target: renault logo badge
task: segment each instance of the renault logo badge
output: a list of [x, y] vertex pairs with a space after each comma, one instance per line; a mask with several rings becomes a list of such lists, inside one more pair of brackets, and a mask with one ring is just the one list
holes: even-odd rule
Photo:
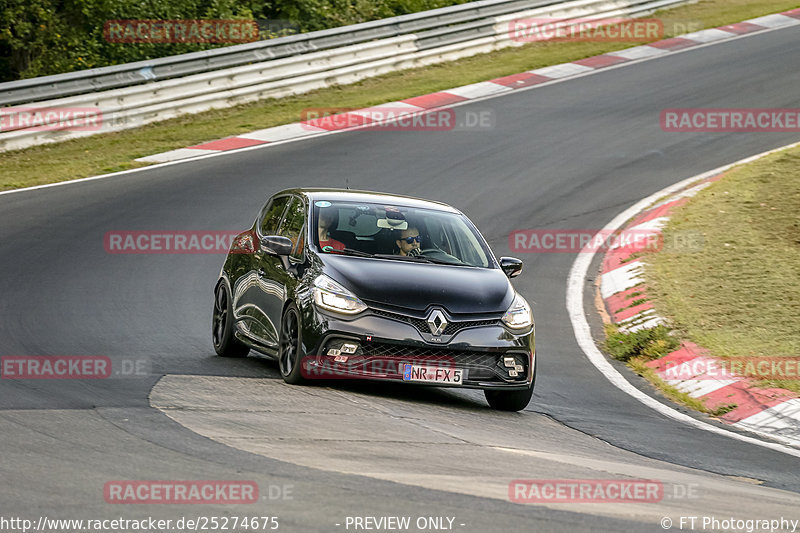
[[441, 335], [445, 329], [447, 327], [448, 323], [443, 313], [439, 309], [435, 309], [427, 316], [426, 322], [429, 328], [432, 335], [437, 337]]

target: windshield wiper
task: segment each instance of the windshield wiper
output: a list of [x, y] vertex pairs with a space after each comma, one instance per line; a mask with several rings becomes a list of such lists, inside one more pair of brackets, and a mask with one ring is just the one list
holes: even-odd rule
[[419, 262], [424, 262], [437, 264], [454, 265], [458, 265], [461, 263], [456, 263], [439, 259], [428, 257], [423, 255], [407, 256], [388, 254], [375, 254], [374, 257], [379, 258], [400, 260], [404, 261]]
[[384, 259], [388, 259], [405, 261], [422, 262], [430, 262], [428, 259], [422, 256], [406, 256], [391, 254], [375, 254], [374, 257]]
[[333, 250], [333, 253], [341, 253], [344, 255], [350, 255], [362, 257], [374, 257], [373, 254], [354, 249], [349, 248], [345, 248], [341, 250]]
[[462, 262], [455, 262], [424, 256], [420, 256], [418, 257], [422, 257], [431, 263], [449, 265], [455, 265], [464, 266], [466, 265]]
[[464, 263], [457, 263], [440, 259], [433, 258], [422, 255], [410, 256], [406, 256], [391, 254], [373, 254], [350, 248], [345, 248], [341, 250], [334, 250], [329, 253], [338, 253], [344, 255], [349, 255], [363, 257], [372, 257], [376, 258], [397, 260], [415, 262], [422, 262], [447, 265], [464, 265]]

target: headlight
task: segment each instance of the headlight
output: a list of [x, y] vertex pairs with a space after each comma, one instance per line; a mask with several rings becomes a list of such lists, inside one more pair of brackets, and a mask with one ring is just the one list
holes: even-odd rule
[[524, 298], [517, 293], [511, 305], [502, 318], [502, 321], [508, 326], [513, 329], [521, 329], [530, 327], [533, 322], [533, 317], [531, 309], [529, 305]]
[[350, 314], [356, 314], [368, 308], [363, 302], [349, 291], [325, 275], [321, 275], [314, 280], [313, 295], [314, 301], [316, 305], [324, 309], [341, 313]]

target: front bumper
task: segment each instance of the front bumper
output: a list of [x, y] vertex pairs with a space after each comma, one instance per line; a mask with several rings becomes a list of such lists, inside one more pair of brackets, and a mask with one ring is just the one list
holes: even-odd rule
[[[453, 334], [439, 338], [441, 342], [430, 342], [431, 336], [420, 329], [415, 317], [405, 317], [371, 309], [353, 318], [337, 316], [319, 311], [310, 305], [304, 324], [304, 347], [307, 355], [302, 362], [305, 376], [310, 379], [362, 379], [412, 383], [417, 385], [448, 386], [484, 389], [525, 390], [531, 386], [535, 378], [535, 343], [533, 329], [518, 334], [503, 326], [498, 320], [476, 320], [460, 323], [466, 326], [453, 328]], [[462, 372], [462, 383], [404, 381], [404, 368], [406, 364], [434, 366]], [[343, 351], [343, 345], [348, 345], [349, 350]]]

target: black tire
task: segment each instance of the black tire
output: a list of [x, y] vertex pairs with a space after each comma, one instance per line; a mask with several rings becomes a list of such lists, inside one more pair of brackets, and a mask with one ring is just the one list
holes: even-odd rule
[[238, 358], [247, 356], [250, 350], [250, 348], [234, 337], [233, 329], [233, 312], [229, 294], [226, 283], [222, 282], [217, 287], [215, 292], [214, 307], [212, 321], [212, 341], [217, 354], [224, 357], [234, 357]]
[[489, 390], [484, 390], [485, 397], [490, 406], [495, 410], [508, 411], [521, 411], [528, 405], [532, 396], [533, 386], [525, 390], [515, 391]]
[[285, 382], [289, 384], [300, 384], [305, 382], [302, 372], [301, 365], [303, 361], [304, 352], [302, 342], [302, 331], [299, 312], [297, 308], [294, 304], [290, 304], [284, 312], [281, 321], [281, 325], [279, 339], [279, 367], [281, 375]]
[[484, 390], [485, 397], [490, 406], [495, 410], [510, 411], [514, 412], [523, 410], [529, 403], [531, 399], [537, 375], [537, 368], [538, 358], [534, 358], [533, 379], [530, 387], [525, 390], [514, 391], [492, 390]]

